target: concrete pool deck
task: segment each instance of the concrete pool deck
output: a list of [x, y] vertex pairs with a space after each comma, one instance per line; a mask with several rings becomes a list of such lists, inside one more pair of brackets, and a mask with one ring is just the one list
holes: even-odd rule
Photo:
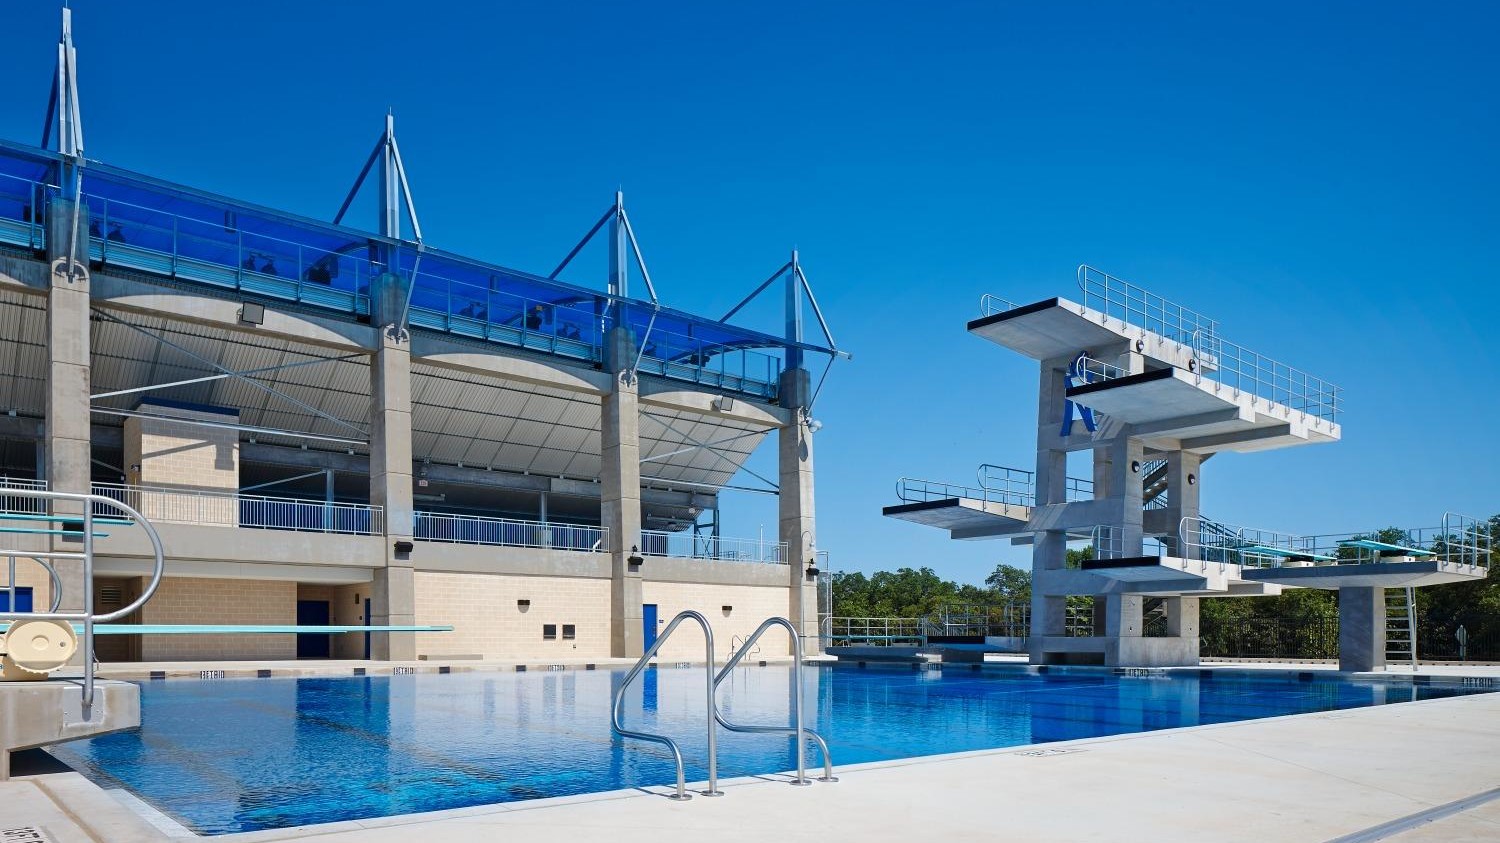
[[[776, 776], [722, 782], [726, 797], [678, 803], [635, 790], [217, 837], [227, 843], [310, 840], [320, 843], [593, 839], [624, 841], [888, 839], [916, 835], [962, 840], [1017, 839], [1032, 841], [1116, 840], [1189, 841], [1447, 841], [1500, 839], [1500, 693], [1467, 696], [839, 768], [842, 782], [795, 789]], [[165, 831], [73, 772], [21, 776], [0, 786], [0, 828], [42, 826], [56, 842], [107, 841], [114, 843], [172, 839]], [[1457, 675], [1494, 678], [1500, 669], [1469, 667]]]

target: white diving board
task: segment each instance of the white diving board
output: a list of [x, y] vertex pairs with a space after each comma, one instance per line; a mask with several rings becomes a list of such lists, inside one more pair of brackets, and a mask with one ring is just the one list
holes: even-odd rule
[[[379, 626], [347, 625], [198, 625], [180, 624], [96, 624], [94, 628], [95, 635], [151, 634], [156, 635], [209, 634], [330, 634], [356, 632], [454, 632], [454, 626], [430, 625]], [[82, 633], [82, 624], [73, 624], [75, 631]], [[0, 622], [0, 631], [8, 627], [10, 622]]]
[[1342, 547], [1347, 547], [1364, 549], [1376, 551], [1380, 556], [1407, 556], [1417, 558], [1434, 556], [1434, 552], [1420, 549], [1367, 539], [1342, 540], [1338, 543]]

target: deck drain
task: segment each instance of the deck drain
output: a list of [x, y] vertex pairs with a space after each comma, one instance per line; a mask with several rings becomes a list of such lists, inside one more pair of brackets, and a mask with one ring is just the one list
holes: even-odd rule
[[54, 839], [42, 830], [32, 826], [0, 829], [0, 841], [7, 843], [55, 843]]
[[1076, 753], [1087, 751], [1081, 748], [1047, 748], [1021, 751], [1012, 754], [1019, 756], [1026, 757], [1046, 757]]

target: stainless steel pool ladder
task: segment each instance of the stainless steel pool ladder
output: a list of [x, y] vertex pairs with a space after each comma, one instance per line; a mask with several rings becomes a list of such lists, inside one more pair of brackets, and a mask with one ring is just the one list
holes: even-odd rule
[[715, 703], [716, 679], [714, 673], [714, 649], [712, 628], [706, 616], [688, 609], [675, 616], [665, 629], [630, 670], [616, 692], [612, 708], [611, 722], [613, 731], [623, 736], [663, 744], [672, 752], [676, 766], [676, 793], [668, 798], [678, 801], [692, 799], [685, 786], [685, 769], [682, 753], [676, 742], [668, 736], [626, 729], [621, 721], [625, 692], [684, 620], [692, 620], [702, 628], [705, 636], [705, 652], [707, 719], [708, 789], [700, 793], [705, 796], [722, 796], [717, 786], [717, 748], [715, 722], [717, 715]]
[[[164, 568], [163, 545], [154, 527], [137, 510], [122, 502], [103, 495], [56, 492], [33, 489], [8, 488], [3, 492], [7, 499], [29, 499], [38, 501], [35, 511], [0, 511], [0, 535], [17, 533], [46, 536], [79, 536], [82, 546], [82, 551], [33, 550], [0, 546], [0, 556], [8, 557], [9, 611], [0, 612], [0, 623], [27, 620], [55, 620], [82, 626], [83, 683], [80, 714], [85, 721], [91, 720], [95, 693], [95, 669], [94, 628], [96, 624], [116, 621], [140, 609], [153, 595], [160, 583]], [[95, 524], [127, 525], [132, 523], [144, 530], [153, 548], [153, 571], [140, 596], [131, 604], [109, 613], [96, 614], [93, 605]], [[16, 559], [30, 557], [46, 570], [53, 584], [51, 603], [47, 612], [15, 612]], [[58, 611], [62, 598], [62, 580], [53, 564], [54, 560], [74, 560], [82, 563], [81, 611]], [[30, 528], [5, 526], [3, 522], [19, 520], [59, 525], [55, 527]], [[56, 503], [78, 504], [79, 513], [59, 513]], [[96, 506], [121, 513], [125, 518], [96, 515]]]
[[728, 676], [764, 633], [776, 626], [784, 627], [792, 638], [794, 665], [792, 674], [794, 709], [794, 724], [790, 726], [746, 725], [732, 723], [723, 717], [715, 703], [711, 707], [714, 720], [727, 730], [744, 733], [784, 733], [796, 735], [797, 773], [792, 785], [805, 786], [812, 783], [806, 776], [805, 748], [808, 736], [817, 743], [822, 754], [825, 774], [817, 781], [836, 782], [827, 743], [819, 734], [804, 725], [804, 671], [802, 636], [788, 619], [783, 617], [772, 617], [763, 622], [744, 642], [740, 648], [729, 660], [713, 680], [714, 692]]

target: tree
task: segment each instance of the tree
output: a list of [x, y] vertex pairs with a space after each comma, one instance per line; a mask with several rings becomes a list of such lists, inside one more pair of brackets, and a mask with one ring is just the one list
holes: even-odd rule
[[998, 602], [1029, 603], [1031, 599], [1032, 576], [1030, 571], [1001, 563], [995, 569], [985, 580], [985, 584]]

